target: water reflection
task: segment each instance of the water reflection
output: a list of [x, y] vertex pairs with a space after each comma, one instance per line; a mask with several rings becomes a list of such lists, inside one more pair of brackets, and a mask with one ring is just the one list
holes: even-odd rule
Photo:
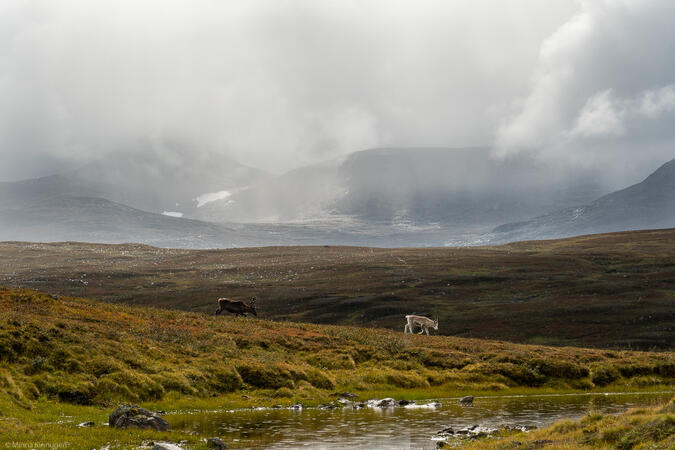
[[607, 413], [617, 413], [633, 407], [648, 405], [669, 399], [673, 393], [642, 393], [638, 394], [598, 394], [507, 397], [477, 397], [472, 407], [460, 407], [455, 399], [441, 400], [442, 407], [435, 409], [412, 409], [402, 408], [353, 410], [349, 409], [323, 410], [315, 409], [293, 410], [281, 409], [247, 410], [171, 415], [167, 417], [173, 428], [198, 431], [203, 436], [218, 436], [236, 446], [251, 448], [295, 448], [299, 447], [323, 449], [354, 448], [384, 449], [403, 448], [435, 449], [435, 442], [430, 439], [436, 432], [446, 427], [460, 428], [476, 424], [485, 427], [492, 428], [504, 425], [513, 425], [542, 427], [560, 419], [580, 417], [590, 411], [601, 411]]

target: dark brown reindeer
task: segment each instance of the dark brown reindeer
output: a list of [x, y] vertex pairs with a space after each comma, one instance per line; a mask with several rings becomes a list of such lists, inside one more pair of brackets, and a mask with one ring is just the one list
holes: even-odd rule
[[233, 314], [237, 316], [244, 316], [248, 313], [251, 313], [255, 316], [257, 316], [257, 312], [255, 306], [255, 302], [256, 300], [254, 296], [248, 304], [242, 301], [228, 299], [226, 298], [218, 298], [218, 308], [215, 312], [215, 315], [218, 315], [222, 312], [228, 312]]

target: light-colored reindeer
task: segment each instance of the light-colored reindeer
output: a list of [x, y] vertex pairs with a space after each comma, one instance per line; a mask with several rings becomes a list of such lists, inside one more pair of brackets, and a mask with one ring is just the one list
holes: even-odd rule
[[438, 319], [432, 320], [428, 318], [423, 316], [413, 315], [406, 315], [405, 317], [407, 322], [405, 326], [404, 333], [410, 332], [412, 335], [415, 325], [421, 328], [420, 332], [417, 334], [421, 334], [425, 332], [429, 336], [428, 328], [433, 328], [434, 330], [438, 330]]

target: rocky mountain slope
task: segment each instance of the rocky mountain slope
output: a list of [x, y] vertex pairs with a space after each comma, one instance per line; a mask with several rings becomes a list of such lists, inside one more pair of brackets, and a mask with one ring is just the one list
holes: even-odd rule
[[512, 241], [528, 239], [545, 239], [604, 232], [675, 227], [675, 158], [660, 167], [643, 181], [625, 189], [614, 192], [582, 206], [570, 207], [526, 221], [502, 225], [495, 229], [494, 241]]

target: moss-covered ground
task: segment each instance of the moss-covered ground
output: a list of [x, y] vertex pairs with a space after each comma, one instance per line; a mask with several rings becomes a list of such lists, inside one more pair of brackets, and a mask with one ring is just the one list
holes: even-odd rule
[[184, 440], [196, 447], [203, 445], [202, 438], [177, 431], [163, 433], [148, 431], [114, 430], [106, 427], [78, 428], [77, 423], [92, 420], [99, 424], [107, 421], [107, 415], [118, 403], [133, 402], [155, 410], [234, 408], [300, 402], [309, 406], [334, 399], [334, 392], [351, 391], [364, 398], [389, 396], [412, 399], [447, 397], [470, 393], [521, 393], [608, 390], [670, 390], [675, 372], [672, 353], [624, 351], [527, 345], [453, 337], [406, 335], [392, 330], [268, 321], [98, 302], [72, 297], [57, 297], [35, 291], [0, 287], [0, 442], [5, 444], [38, 442], [56, 444], [68, 442], [71, 448], [97, 448], [104, 444], [135, 445], [150, 439]]

